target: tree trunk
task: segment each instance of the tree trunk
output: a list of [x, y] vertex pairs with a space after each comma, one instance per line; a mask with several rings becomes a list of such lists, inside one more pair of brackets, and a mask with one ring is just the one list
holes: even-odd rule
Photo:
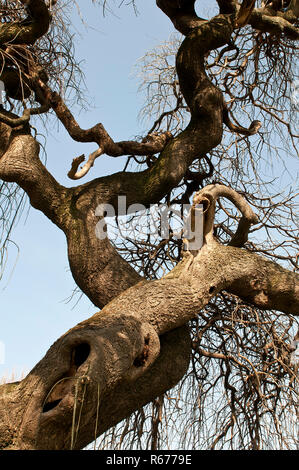
[[[198, 203], [204, 206], [203, 245], [200, 249], [186, 251], [181, 262], [167, 275], [157, 281], [146, 281], [119, 255], [107, 238], [100, 240], [94, 234], [99, 218], [96, 211], [99, 205], [111, 204], [117, 214], [118, 195], [126, 196], [126, 208], [136, 202], [147, 207], [157, 202], [179, 184], [192, 163], [209, 152], [221, 142], [224, 121], [230, 126], [222, 93], [209, 79], [204, 66], [206, 54], [229, 43], [234, 29], [247, 21], [272, 32], [283, 32], [293, 38], [297, 29], [282, 17], [273, 18], [253, 9], [254, 2], [243, 2], [247, 10], [233, 1], [218, 1], [222, 14], [208, 21], [196, 17], [193, 0], [173, 1], [157, 0], [157, 4], [186, 37], [178, 51], [176, 65], [182, 92], [191, 114], [191, 120], [185, 130], [173, 138], [166, 133], [146, 143], [113, 141], [100, 123], [87, 130], [81, 129], [61, 98], [37, 77], [32, 77], [32, 86], [42, 94], [44, 104], [52, 108], [73, 139], [82, 142], [96, 142], [99, 147], [98, 154], [106, 153], [112, 156], [136, 154], [145, 155], [160, 152], [153, 165], [144, 171], [135, 173], [123, 172], [94, 180], [73, 188], [65, 188], [56, 181], [39, 159], [39, 145], [31, 134], [29, 123], [30, 111], [19, 118], [0, 109], [0, 176], [4, 181], [17, 183], [29, 196], [31, 205], [42, 212], [65, 233], [71, 270], [77, 284], [101, 311], [71, 329], [55, 342], [45, 356], [21, 382], [0, 386], [0, 449], [81, 449], [106, 430], [175, 385], [186, 373], [190, 356], [190, 340], [186, 324], [218, 293], [225, 290], [262, 309], [275, 309], [288, 314], [299, 315], [299, 276], [242, 248], [247, 239], [250, 226], [257, 223], [257, 218], [245, 200], [233, 190], [220, 184], [211, 184], [196, 194], [190, 216], [192, 220]], [[215, 204], [219, 197], [227, 197], [242, 212], [239, 226], [228, 247], [218, 244], [213, 235]], [[33, 42], [48, 28], [49, 18], [43, 1], [29, 0], [33, 21], [30, 28], [17, 29], [25, 44]], [[0, 43], [15, 39], [15, 29], [0, 26]], [[238, 132], [248, 135], [257, 129], [256, 124], [248, 129], [238, 127]], [[71, 175], [76, 175], [78, 160], [73, 163]], [[43, 21], [37, 26], [40, 14]]]

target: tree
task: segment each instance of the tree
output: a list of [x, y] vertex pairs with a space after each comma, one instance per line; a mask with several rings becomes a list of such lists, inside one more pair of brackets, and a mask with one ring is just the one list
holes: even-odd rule
[[[191, 394], [193, 413], [179, 418], [186, 428], [197, 425], [197, 434], [180, 436], [187, 446], [249, 448], [257, 449], [269, 446], [293, 447], [292, 423], [296, 406], [296, 365], [292, 361], [292, 341], [299, 300], [296, 248], [298, 240], [295, 211], [296, 197], [293, 191], [274, 195], [274, 184], [260, 173], [264, 153], [281, 152], [280, 145], [284, 141], [284, 157], [296, 150], [294, 126], [296, 101], [291, 92], [298, 35], [298, 2], [268, 2], [217, 0], [218, 13], [210, 19], [202, 19], [195, 11], [195, 0], [157, 0], [157, 5], [183, 37], [146, 56], [143, 63], [143, 82], [149, 98], [143, 112], [152, 119], [150, 131], [141, 139], [115, 142], [101, 122], [83, 130], [71, 112], [63, 86], [75, 87], [80, 69], [74, 58], [70, 33], [59, 1], [29, 0], [12, 1], [2, 0], [0, 33], [1, 75], [11, 110], [0, 109], [0, 175], [8, 204], [27, 193], [31, 205], [45, 214], [66, 235], [70, 268], [77, 285], [101, 311], [67, 332], [53, 344], [45, 356], [22, 381], [0, 386], [0, 449], [81, 449], [101, 434], [103, 445], [112, 437], [113, 445], [126, 445], [130, 440], [130, 428], [145, 440], [146, 414], [141, 407], [152, 402], [149, 447], [156, 448], [163, 446], [160, 424], [171, 397], [166, 392], [179, 383], [174, 407], [169, 415], [175, 421], [179, 396]], [[104, 154], [114, 157], [128, 155], [128, 163], [123, 171], [68, 188], [59, 184], [41, 161], [39, 142], [30, 123], [33, 115], [44, 116], [52, 111], [75, 142], [95, 142], [98, 147], [80, 170], [85, 156], [73, 159], [69, 173], [70, 179], [80, 179], [91, 171], [96, 159]], [[176, 236], [170, 223], [168, 237], [164, 237], [162, 220], [154, 217], [159, 236], [154, 239], [151, 234], [141, 241], [128, 236], [111, 241], [107, 238], [106, 212], [112, 208], [118, 224], [123, 213], [137, 223], [141, 204], [148, 213], [152, 205], [161, 203], [172, 221], [191, 200], [188, 218], [191, 235]], [[198, 222], [203, 220], [201, 245], [196, 244], [200, 232]], [[249, 115], [256, 118], [247, 127], [242, 125]], [[177, 45], [175, 67], [169, 59]], [[128, 171], [131, 162], [139, 163], [135, 171]], [[3, 220], [10, 231], [13, 220]], [[217, 417], [210, 426], [211, 412]], [[258, 228], [262, 235], [253, 239]], [[211, 397], [218, 405], [211, 408]], [[270, 426], [272, 441], [268, 443]]]

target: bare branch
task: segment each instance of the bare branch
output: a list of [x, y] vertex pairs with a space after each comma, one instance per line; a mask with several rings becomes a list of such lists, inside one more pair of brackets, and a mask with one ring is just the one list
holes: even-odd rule
[[29, 122], [31, 113], [29, 109], [25, 109], [22, 116], [20, 117], [12, 117], [11, 113], [6, 112], [3, 108], [2, 110], [0, 105], [0, 122], [2, 122], [8, 125], [13, 128], [21, 126], [26, 124]]
[[168, 141], [172, 136], [170, 132], [166, 132], [161, 134], [151, 134], [145, 138], [143, 142], [127, 141], [114, 142], [101, 123], [97, 124], [91, 128], [85, 130], [81, 128], [59, 94], [51, 90], [44, 82], [37, 78], [36, 82], [39, 89], [43, 94], [44, 101], [54, 110], [57, 116], [62, 123], [69, 134], [75, 141], [82, 142], [96, 142], [101, 149], [103, 153], [115, 157], [132, 154], [139, 155], [146, 155], [158, 153], [162, 151]]
[[230, 119], [229, 116], [227, 107], [225, 105], [224, 110], [223, 117], [223, 121], [231, 131], [247, 136], [250, 136], [256, 134], [259, 130], [261, 128], [262, 124], [259, 120], [253, 120], [248, 129], [240, 126], [235, 125]]

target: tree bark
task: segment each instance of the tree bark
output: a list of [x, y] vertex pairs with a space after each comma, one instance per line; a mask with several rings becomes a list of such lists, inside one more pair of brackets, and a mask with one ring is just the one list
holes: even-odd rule
[[105, 430], [176, 383], [187, 372], [190, 342], [185, 329], [176, 330], [199, 312], [216, 293], [224, 289], [238, 295], [253, 304], [265, 309], [274, 308], [298, 315], [299, 299], [299, 276], [286, 270], [263, 258], [239, 248], [221, 245], [211, 240], [195, 255], [188, 253], [175, 269], [159, 281], [144, 281], [126, 290], [93, 316], [79, 324], [64, 335], [51, 347], [46, 355], [21, 383], [1, 387], [1, 428], [0, 432], [2, 449], [80, 449]]
[[0, 47], [4, 44], [32, 44], [40, 37], [47, 33], [51, 19], [48, 9], [43, 0], [20, 0], [27, 8], [29, 14], [27, 19], [21, 22], [7, 23], [1, 23], [0, 28]]
[[[205, 206], [204, 227], [204, 243], [200, 250], [187, 251], [181, 262], [166, 276], [156, 281], [146, 281], [119, 255], [107, 238], [100, 240], [94, 234], [99, 218], [96, 211], [99, 205], [111, 204], [117, 215], [118, 195], [126, 196], [126, 208], [135, 202], [147, 206], [157, 202], [180, 183], [193, 161], [207, 153], [221, 142], [225, 109], [222, 93], [208, 78], [204, 66], [206, 53], [228, 43], [235, 28], [238, 9], [235, 1], [219, 2], [222, 14], [209, 21], [199, 19], [195, 13], [193, 0], [177, 1], [160, 0], [156, 3], [186, 37], [178, 51], [176, 65], [182, 92], [191, 113], [191, 119], [186, 129], [174, 138], [166, 135], [149, 143], [114, 142], [101, 124], [83, 131], [60, 97], [54, 93], [38, 78], [35, 83], [45, 103], [52, 108], [71, 136], [80, 142], [96, 142], [101, 150], [112, 156], [124, 155], [131, 150], [139, 154], [161, 152], [149, 170], [137, 173], [124, 172], [100, 178], [73, 188], [65, 188], [56, 181], [39, 159], [39, 145], [31, 135], [27, 114], [22, 118], [0, 113], [0, 177], [5, 181], [18, 183], [29, 196], [31, 205], [42, 212], [66, 234], [71, 271], [77, 284], [101, 311], [73, 328], [56, 341], [45, 356], [22, 382], [0, 386], [0, 449], [80, 449], [106, 430], [177, 383], [187, 370], [190, 356], [190, 339], [185, 325], [220, 291], [225, 290], [262, 309], [274, 309], [297, 316], [299, 309], [299, 276], [242, 248], [247, 239], [250, 226], [257, 220], [246, 202], [231, 189], [220, 185], [210, 185], [195, 196], [193, 209], [201, 203]], [[221, 245], [213, 238], [215, 202], [220, 197], [228, 197], [242, 213], [238, 228], [228, 247]], [[278, 31], [284, 30], [291, 37], [295, 27], [267, 18], [252, 8], [252, 1], [247, 20], [267, 28], [268, 23]], [[21, 31], [23, 40], [32, 43], [47, 27], [43, 13], [42, 30]], [[40, 17], [35, 8], [43, 8], [44, 2], [31, 0], [33, 23]], [[9, 38], [10, 31], [1, 26], [0, 33]]]

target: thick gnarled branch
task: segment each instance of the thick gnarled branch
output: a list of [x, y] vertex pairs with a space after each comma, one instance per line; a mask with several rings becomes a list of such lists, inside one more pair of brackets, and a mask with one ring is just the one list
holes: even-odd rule
[[[274, 263], [242, 249], [229, 246], [223, 246], [214, 241], [205, 244], [197, 254], [188, 253], [175, 269], [159, 281], [141, 282], [117, 297], [100, 312], [76, 326], [55, 343], [45, 357], [21, 383], [4, 388], [2, 394], [0, 388], [0, 410], [13, 405], [18, 409], [9, 422], [3, 414], [0, 427], [0, 441], [2, 448], [49, 449], [81, 448], [114, 423], [115, 424], [132, 411], [174, 384], [187, 369], [188, 347], [184, 349], [185, 332], [181, 331], [178, 337], [176, 328], [195, 317], [216, 293], [225, 289], [264, 309], [274, 308], [288, 313], [299, 314], [299, 276], [280, 267]], [[181, 355], [172, 358], [170, 352], [173, 352], [171, 338], [180, 339]], [[172, 329], [174, 337], [170, 336], [170, 343], [166, 342], [163, 350], [163, 336]], [[163, 374], [157, 383], [157, 368], [165, 367], [169, 374]], [[75, 439], [71, 424], [75, 415]], [[111, 407], [111, 397], [119, 398], [113, 402], [113, 413]], [[129, 402], [122, 395], [126, 391]], [[161, 339], [161, 351], [159, 355], [160, 340]], [[85, 412], [80, 414], [84, 406]], [[18, 429], [17, 434], [12, 429]]]
[[[185, 327], [169, 333], [159, 339], [151, 326], [132, 318], [122, 315], [107, 323], [93, 324], [86, 328], [80, 325], [71, 330], [53, 345], [45, 356], [22, 382], [0, 386], [0, 449], [63, 450], [82, 449], [96, 437], [177, 383], [186, 372], [189, 362], [191, 344], [188, 331]], [[167, 374], [161, 375], [161, 370], [167, 370]], [[8, 408], [10, 413], [6, 415]]]
[[283, 14], [274, 14], [276, 13], [269, 14], [269, 11], [265, 11], [265, 9], [255, 9], [252, 13], [250, 18], [249, 23], [253, 28], [276, 35], [280, 35], [283, 34], [290, 39], [299, 40], [299, 28], [292, 23], [294, 18], [287, 15], [287, 13]]
[[[112, 204], [117, 215], [117, 195], [126, 196], [126, 206], [137, 203], [147, 206], [160, 201], [163, 196], [179, 183], [198, 154], [205, 155], [221, 141], [223, 122], [223, 98], [220, 92], [210, 81], [205, 73], [204, 56], [208, 51], [227, 43], [233, 30], [233, 22], [229, 16], [220, 16], [202, 25], [190, 34], [181, 45], [177, 61], [180, 83], [186, 100], [190, 107], [192, 117], [190, 123], [184, 131], [175, 138], [167, 140], [170, 136], [166, 134], [155, 136], [146, 142], [128, 143], [114, 143], [101, 124], [95, 126], [87, 131], [81, 129], [61, 98], [50, 90], [46, 84], [37, 78], [37, 84], [44, 95], [45, 101], [52, 106], [74, 140], [97, 142], [102, 150], [104, 142], [106, 152], [115, 155], [128, 150], [133, 153], [156, 151], [158, 146], [163, 148], [158, 159], [148, 170], [137, 173], [124, 172], [94, 180], [84, 185], [67, 189], [59, 186], [35, 156], [32, 160], [27, 152], [22, 153], [17, 150], [26, 137], [16, 136], [2, 162], [1, 175], [4, 180], [18, 182], [27, 192], [34, 206], [42, 211], [65, 232], [68, 242], [68, 252], [71, 269], [75, 280], [79, 286], [98, 307], [102, 307], [124, 289], [135, 284], [140, 280], [139, 276], [114, 250], [107, 239], [99, 241], [95, 236], [95, 227], [98, 220], [95, 216], [96, 207], [100, 204]], [[28, 136], [27, 140], [33, 139]]]
[[0, 122], [6, 124], [12, 128], [23, 126], [29, 123], [30, 118], [30, 114], [31, 114], [29, 109], [25, 109], [22, 116], [17, 116], [13, 117], [12, 114], [3, 109], [1, 105], [0, 106]]
[[244, 198], [231, 188], [220, 184], [208, 185], [202, 190], [195, 194], [193, 201], [193, 205], [203, 204], [205, 211], [205, 218], [203, 230], [203, 238], [205, 243], [208, 243], [213, 240], [215, 209], [217, 200], [221, 197], [224, 197], [231, 201], [238, 209], [241, 212], [242, 216], [239, 221], [237, 229], [229, 244], [230, 246], [241, 247], [247, 242], [249, 230], [251, 226], [258, 223], [258, 218]]

